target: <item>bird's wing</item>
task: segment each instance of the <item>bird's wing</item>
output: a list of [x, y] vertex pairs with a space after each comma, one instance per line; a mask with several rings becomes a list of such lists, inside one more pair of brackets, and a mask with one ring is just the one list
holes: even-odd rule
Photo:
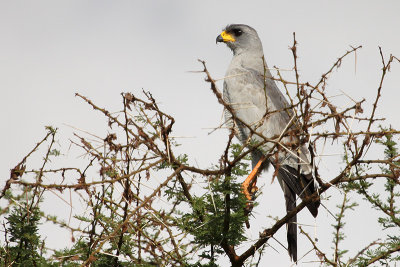
[[[303, 199], [315, 192], [316, 188], [315, 182], [313, 176], [313, 166], [310, 152], [305, 144], [299, 144], [297, 137], [284, 137], [281, 141], [282, 146], [278, 148], [279, 152], [277, 161], [271, 160], [277, 170], [278, 180], [283, 180], [287, 186], [291, 189], [290, 191], [295, 193]], [[267, 94], [276, 110], [281, 110], [276, 117], [266, 123], [265, 126], [267, 128], [271, 127], [275, 129], [279, 129], [279, 133], [274, 134], [281, 134], [287, 127], [294, 128], [297, 124], [292, 120], [293, 114], [292, 110], [286, 109], [290, 106], [286, 99], [273, 80], [266, 78], [269, 83]], [[307, 207], [313, 216], [316, 217], [318, 213], [319, 201], [307, 204]], [[282, 185], [285, 194], [286, 204], [289, 204], [286, 191]], [[287, 143], [294, 144], [294, 146], [288, 146]], [[287, 205], [287, 210], [290, 210]]]

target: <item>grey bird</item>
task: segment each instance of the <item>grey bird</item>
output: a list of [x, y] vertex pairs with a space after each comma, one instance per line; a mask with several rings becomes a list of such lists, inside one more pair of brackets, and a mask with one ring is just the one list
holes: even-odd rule
[[[287, 213], [296, 207], [296, 195], [303, 199], [316, 191], [316, 185], [313, 177], [314, 173], [310, 151], [305, 144], [300, 144], [299, 139], [296, 135], [284, 135], [283, 133], [295, 128], [298, 123], [288, 102], [273, 80], [264, 59], [263, 48], [257, 33], [252, 27], [241, 24], [233, 24], [227, 26], [217, 38], [216, 42], [223, 42], [233, 51], [233, 57], [225, 76], [224, 83], [223, 97], [226, 104], [230, 107], [231, 111], [224, 110], [226, 123], [234, 128], [236, 136], [244, 144], [251, 147], [262, 141], [266, 142], [252, 152], [252, 161], [253, 171], [243, 184], [243, 190], [246, 197], [251, 202], [257, 176], [260, 171], [268, 169], [270, 164], [274, 165], [276, 175], [285, 197]], [[297, 262], [297, 219], [294, 215], [287, 224], [287, 237], [289, 254], [293, 261]], [[307, 205], [307, 207], [313, 216], [317, 216], [320, 202], [317, 200]]]

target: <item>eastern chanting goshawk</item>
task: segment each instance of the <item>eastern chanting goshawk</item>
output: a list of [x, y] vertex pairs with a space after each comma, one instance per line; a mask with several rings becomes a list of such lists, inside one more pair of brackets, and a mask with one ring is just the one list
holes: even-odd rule
[[[225, 76], [224, 83], [223, 97], [226, 104], [230, 106], [234, 114], [225, 109], [225, 121], [234, 127], [236, 135], [241, 142], [251, 148], [260, 143], [265, 142], [251, 153], [253, 170], [243, 184], [243, 190], [247, 199], [251, 202], [257, 176], [260, 171], [267, 169], [270, 164], [274, 165], [276, 175], [285, 197], [287, 213], [296, 207], [296, 194], [302, 199], [316, 192], [316, 187], [313, 176], [313, 166], [311, 162], [311, 154], [306, 144], [300, 144], [299, 139], [296, 135], [285, 135], [290, 129], [295, 129], [298, 122], [290, 105], [275, 83], [264, 59], [263, 48], [257, 33], [252, 27], [241, 24], [233, 24], [227, 26], [217, 38], [216, 42], [223, 42], [233, 51], [233, 57]], [[297, 262], [297, 219], [294, 215], [287, 224], [288, 251], [293, 261]], [[319, 200], [306, 205], [314, 217], [318, 215]]]

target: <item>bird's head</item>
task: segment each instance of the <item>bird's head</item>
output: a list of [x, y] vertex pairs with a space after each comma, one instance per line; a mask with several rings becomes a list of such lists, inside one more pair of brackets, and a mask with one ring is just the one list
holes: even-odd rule
[[234, 54], [239, 54], [246, 51], [255, 52], [262, 52], [262, 45], [257, 33], [253, 28], [247, 25], [241, 24], [232, 24], [228, 25], [216, 39], [216, 42], [222, 42], [226, 43], [228, 47], [232, 50]]

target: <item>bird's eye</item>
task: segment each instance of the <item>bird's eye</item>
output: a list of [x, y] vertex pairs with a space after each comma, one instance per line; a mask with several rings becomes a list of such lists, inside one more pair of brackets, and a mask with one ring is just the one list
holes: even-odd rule
[[239, 36], [243, 33], [242, 30], [238, 29], [234, 29], [236, 30], [233, 30], [233, 33], [236, 35], [234, 36]]

